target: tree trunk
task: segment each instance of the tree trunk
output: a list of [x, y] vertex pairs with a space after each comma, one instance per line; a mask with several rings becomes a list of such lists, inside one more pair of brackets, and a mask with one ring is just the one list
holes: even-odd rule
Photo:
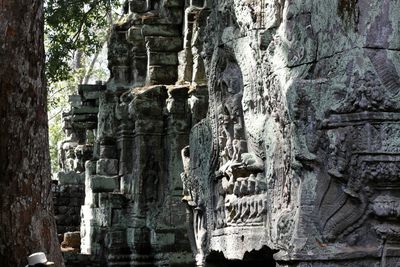
[[49, 151], [48, 146], [48, 135], [46, 99], [46, 89], [44, 75], [43, 16], [43, 0], [37, 0], [25, 1], [21, 0], [0, 0], [0, 157], [0, 266], [9, 267], [18, 267], [27, 265], [27, 255], [39, 251], [45, 252], [49, 260], [54, 261], [56, 266], [64, 266], [58, 244], [52, 206]]
[[80, 84], [88, 84], [89, 81], [93, 71], [95, 63], [96, 63], [99, 55], [101, 53], [102, 47], [98, 49], [94, 55], [93, 59], [92, 59], [90, 64], [83, 79], [83, 82]]

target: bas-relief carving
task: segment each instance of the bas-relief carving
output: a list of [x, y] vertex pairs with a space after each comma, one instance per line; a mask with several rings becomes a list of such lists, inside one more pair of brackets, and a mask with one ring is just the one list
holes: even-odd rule
[[216, 62], [213, 87], [210, 91], [211, 100], [208, 118], [202, 121], [192, 129], [189, 147], [184, 148], [182, 155], [185, 171], [181, 176], [184, 186], [184, 195], [183, 199], [192, 210], [193, 218], [191, 223], [194, 230], [194, 241], [197, 253], [197, 264], [201, 265], [206, 255], [210, 254], [209, 241], [213, 238], [212, 232], [219, 229], [242, 227], [259, 227], [264, 225], [268, 209], [268, 200], [267, 185], [264, 173], [264, 160], [248, 148], [242, 103], [243, 89], [243, 80], [240, 68], [231, 52], [222, 50]]
[[[302, 265], [319, 266], [302, 260], [327, 258], [339, 260], [336, 248], [365, 250], [370, 245], [377, 251], [381, 245], [382, 254], [398, 247], [399, 234], [400, 200], [398, 177], [400, 166], [400, 110], [383, 85], [394, 84], [388, 75], [382, 73], [388, 64], [380, 58], [370, 56], [376, 70], [349, 74], [348, 93], [341, 103], [322, 115], [320, 99], [310, 101], [309, 91], [298, 86], [299, 104], [288, 119], [285, 104], [293, 105], [281, 87], [281, 73], [286, 71], [284, 66], [277, 72], [269, 61], [280, 60], [288, 65], [287, 79], [300, 68], [315, 64], [314, 53], [324, 54], [314, 46], [313, 11], [297, 14], [303, 5], [279, 0], [274, 1], [254, 0], [239, 5], [240, 1], [221, 1], [208, 4], [194, 0], [184, 6], [183, 1], [128, 1], [124, 9], [132, 18], [113, 32], [110, 59], [112, 78], [109, 84], [114, 98], [102, 102], [98, 137], [107, 137], [99, 141], [99, 157], [120, 164], [113, 166], [119, 176], [108, 177], [104, 182], [119, 179], [115, 187], [100, 193], [86, 192], [93, 195], [93, 206], [104, 200], [100, 197], [124, 194], [129, 202], [129, 207], [122, 207], [129, 215], [126, 239], [131, 246], [123, 256], [117, 247], [109, 256], [121, 262], [129, 258], [146, 256], [146, 262], [154, 262], [148, 250], [158, 249], [159, 241], [168, 242], [170, 238], [160, 238], [165, 233], [152, 226], [174, 225], [172, 217], [177, 214], [173, 210], [159, 211], [157, 206], [168, 186], [162, 173], [169, 158], [159, 156], [174, 145], [175, 135], [184, 133], [196, 123], [192, 130], [189, 145], [182, 150], [183, 172], [180, 177], [183, 185], [183, 201], [187, 207], [190, 226], [189, 236], [197, 264], [203, 265], [211, 249], [222, 251], [226, 257], [239, 258], [246, 252], [260, 249], [260, 243], [282, 251], [300, 253], [294, 261]], [[145, 86], [132, 95], [128, 88], [133, 84], [143, 85], [151, 68], [154, 83], [174, 83], [175, 79], [165, 82], [165, 76], [157, 76], [167, 66], [173, 66], [173, 74], [178, 63], [185, 69], [179, 75], [179, 84], [190, 84], [187, 102], [172, 98], [160, 100], [154, 90]], [[62, 168], [81, 171], [85, 150], [78, 145], [82, 137], [69, 132], [70, 142], [63, 144], [61, 159]], [[145, 40], [162, 40], [164, 35], [174, 35], [178, 44], [183, 36], [183, 53], [176, 58], [179, 48], [164, 47], [159, 51], [158, 42], [152, 42], [145, 46]], [[255, 57], [254, 67], [244, 64], [243, 56], [230, 51], [231, 46], [247, 46], [248, 40]], [[210, 107], [206, 120], [201, 89], [208, 78]], [[242, 74], [256, 68], [258, 77], [244, 83]], [[180, 12], [185, 22], [183, 35], [177, 22], [174, 11]], [[240, 28], [245, 34], [236, 40], [229, 34], [234, 27]], [[98, 208], [93, 214], [111, 222], [119, 219], [111, 218]], [[260, 48], [250, 32], [258, 31], [261, 38]], [[275, 50], [289, 53], [280, 59], [272, 56]], [[307, 79], [320, 74], [312, 66]], [[252, 127], [253, 118], [263, 118], [264, 122]], [[257, 235], [257, 241], [246, 241], [251, 234]], [[285, 24], [286, 30], [279, 36], [280, 24]], [[179, 179], [180, 168], [171, 175]], [[117, 226], [103, 231], [121, 231]], [[230, 43], [213, 43], [219, 38]], [[171, 242], [159, 251], [173, 247]], [[176, 152], [187, 144], [183, 140]], [[95, 176], [95, 169], [89, 178], [105, 178]], [[288, 39], [288, 43], [280, 43], [282, 37]], [[145, 249], [143, 256], [139, 250], [142, 245]], [[221, 30], [228, 36], [217, 36]], [[208, 31], [209, 35], [205, 40], [202, 35]], [[333, 60], [330, 56], [319, 61]], [[160, 138], [167, 133], [169, 139]], [[305, 215], [305, 209], [312, 210]]]
[[[384, 242], [397, 242], [400, 237], [398, 230], [400, 226], [397, 221], [398, 213], [395, 208], [399, 205], [398, 191], [399, 185], [397, 172], [400, 158], [399, 147], [392, 144], [398, 144], [396, 133], [399, 133], [400, 125], [400, 111], [376, 75], [373, 71], [367, 71], [363, 73], [354, 73], [351, 87], [343, 102], [331, 110], [321, 126], [324, 136], [326, 159], [326, 167], [322, 169], [319, 178], [321, 197], [318, 207], [318, 220], [323, 241], [328, 243], [336, 242], [359, 246]], [[365, 227], [376, 230], [361, 236]]]
[[217, 182], [218, 199], [216, 209], [216, 228], [222, 228], [227, 226], [248, 225], [261, 223], [264, 215], [267, 209], [266, 199], [266, 182], [263, 174], [264, 168], [264, 161], [254, 153], [248, 151], [247, 139], [245, 133], [245, 128], [243, 116], [242, 98], [243, 94], [243, 83], [241, 71], [238, 65], [235, 61], [232, 55], [226, 55], [224, 51], [218, 67], [221, 71], [216, 74], [216, 84], [214, 89], [216, 110], [211, 110], [212, 116], [217, 117], [218, 151], [218, 158], [217, 169], [215, 174]]
[[207, 204], [209, 204], [211, 195], [208, 191], [210, 187], [209, 172], [212, 156], [212, 137], [208, 119], [204, 119], [192, 128], [189, 147], [185, 147], [182, 151], [182, 157], [184, 165], [184, 171], [181, 175], [183, 186], [183, 200], [186, 204], [190, 214], [189, 227], [189, 236], [192, 236], [191, 244], [195, 254], [196, 263], [199, 267], [204, 265], [207, 253], [207, 240], [210, 236], [207, 232]]
[[85, 169], [84, 167], [85, 161], [91, 159], [92, 157], [94, 143], [93, 134], [93, 130], [90, 125], [90, 119], [82, 125], [77, 126], [80, 122], [76, 123], [72, 111], [67, 113], [63, 113], [63, 129], [65, 136], [64, 140], [58, 143], [58, 161], [61, 172], [69, 173], [70, 172], [83, 173]]

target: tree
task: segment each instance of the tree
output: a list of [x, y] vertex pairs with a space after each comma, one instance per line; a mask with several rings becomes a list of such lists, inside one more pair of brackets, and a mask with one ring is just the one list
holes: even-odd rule
[[[50, 83], [71, 79], [72, 69], [80, 69], [82, 65], [81, 59], [98, 54], [107, 38], [108, 32], [112, 23], [113, 9], [118, 8], [121, 0], [76, 0], [72, 1], [58, 0], [47, 0], [45, 10], [46, 26], [45, 26], [47, 58], [46, 77]], [[80, 80], [82, 82], [88, 74], [84, 71]], [[70, 63], [75, 59], [75, 64]], [[75, 68], [70, 68], [73, 64]]]
[[44, 36], [43, 1], [39, 0], [26, 1], [20, 0], [1, 0], [0, 5], [0, 115], [0, 231], [0, 265], [5, 267], [24, 266], [28, 255], [37, 251], [44, 251], [57, 266], [63, 266], [61, 254], [57, 240], [52, 203], [47, 121], [47, 107], [44, 65], [44, 51], [43, 40]]
[[112, 27], [114, 18], [121, 16], [115, 10], [120, 7], [122, 0], [76, 0], [72, 1], [58, 0], [47, 0], [45, 4], [45, 45], [47, 58], [46, 61], [46, 78], [48, 82], [49, 135], [50, 139], [50, 154], [53, 172], [58, 172], [58, 148], [57, 143], [62, 140], [63, 136], [61, 125], [62, 118], [61, 114], [68, 105], [68, 96], [75, 93], [78, 84], [87, 84], [91, 80], [105, 80], [108, 76], [105, 70], [107, 64], [101, 60], [105, 53], [104, 49]]

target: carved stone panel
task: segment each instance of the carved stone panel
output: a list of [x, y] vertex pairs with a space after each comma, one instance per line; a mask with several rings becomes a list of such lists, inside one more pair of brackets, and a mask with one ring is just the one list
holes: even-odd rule
[[400, 111], [388, 96], [383, 87], [373, 72], [369, 71], [361, 76], [357, 73], [354, 77], [354, 82], [342, 104], [333, 108], [321, 127], [325, 134], [327, 155], [326, 164], [320, 175], [320, 185], [321, 197], [318, 208], [318, 219], [323, 241], [327, 243], [338, 242], [351, 246], [361, 247], [373, 244], [376, 245], [387, 242], [396, 247], [400, 239], [397, 207], [399, 206], [399, 187], [398, 174], [400, 155], [397, 133], [399, 133], [400, 125]]

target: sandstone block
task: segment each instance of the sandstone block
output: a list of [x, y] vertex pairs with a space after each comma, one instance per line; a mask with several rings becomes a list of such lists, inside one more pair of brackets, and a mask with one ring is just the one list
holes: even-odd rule
[[70, 96], [69, 97], [69, 102], [72, 108], [76, 108], [81, 107], [82, 103], [81, 98], [79, 95], [72, 95]]
[[176, 53], [172, 53], [156, 52], [149, 52], [148, 55], [148, 59], [149, 65], [174, 65], [174, 66], [178, 65], [178, 58]]
[[60, 185], [71, 184], [83, 184], [84, 182], [84, 174], [82, 173], [70, 172], [64, 173], [66, 172], [58, 172], [56, 175], [56, 179], [58, 180]]
[[93, 113], [97, 114], [98, 112], [98, 107], [86, 106], [83, 106], [75, 108], [72, 110], [72, 114], [88, 114]]
[[142, 30], [140, 27], [132, 27], [130, 28], [129, 28], [126, 34], [127, 34], [127, 40], [130, 41], [135, 42], [140, 40], [143, 39]]
[[147, 36], [145, 37], [146, 45], [150, 52], [179, 52], [181, 49], [182, 51], [183, 41], [181, 37], [172, 37], [152, 36]]
[[173, 233], [157, 233], [158, 243], [161, 246], [174, 245], [176, 241], [175, 238], [175, 234]]
[[99, 93], [100, 91], [104, 91], [106, 88], [106, 86], [101, 84], [86, 84], [84, 85], [79, 85], [78, 89], [81, 96], [82, 96], [83, 100], [91, 100], [98, 99], [99, 97]]
[[129, 71], [130, 71], [128, 66], [114, 66], [112, 69], [112, 71], [114, 75], [114, 79], [116, 83], [128, 83], [130, 79], [130, 75]]
[[100, 175], [114, 175], [118, 174], [118, 160], [116, 159], [99, 159], [96, 164], [96, 173]]
[[90, 161], [86, 161], [85, 164], [85, 174], [87, 177], [91, 175], [94, 175], [96, 171], [96, 162], [91, 160]]
[[142, 0], [132, 0], [134, 1], [129, 1], [129, 6], [130, 12], [137, 13], [143, 13], [149, 11], [151, 7], [150, 4], [151, 3], [150, 1]]
[[173, 25], [163, 24], [159, 25], [143, 25], [142, 29], [141, 29], [143, 37], [144, 36], [166, 36], [164, 37], [180, 36], [181, 34], [179, 28]]
[[171, 7], [169, 8], [168, 9], [168, 19], [171, 24], [181, 25], [183, 22], [184, 12], [182, 8], [180, 7]]
[[148, 74], [147, 81], [148, 79], [148, 84], [158, 84], [162, 83], [167, 84], [174, 84], [177, 80], [178, 75], [177, 72], [177, 66], [150, 66], [148, 70]]
[[103, 192], [112, 192], [118, 190], [120, 185], [118, 176], [106, 177], [108, 176], [93, 176], [91, 180], [91, 188], [94, 193]]
[[115, 145], [100, 145], [100, 158], [105, 159], [115, 159], [117, 156], [116, 149]]
[[114, 231], [107, 234], [107, 236], [108, 246], [111, 247], [126, 244], [126, 231]]
[[166, 7], [183, 7], [185, 3], [185, 1], [183, 0], [164, 0], [163, 2], [163, 6]]
[[63, 241], [61, 245], [64, 248], [70, 247], [73, 248], [80, 248], [80, 243], [81, 245], [80, 238], [80, 232], [78, 231], [76, 232], [70, 232], [64, 233], [64, 236]]
[[203, 7], [205, 3], [205, 1], [203, 0], [190, 0], [190, 5], [192, 6], [199, 7]]

